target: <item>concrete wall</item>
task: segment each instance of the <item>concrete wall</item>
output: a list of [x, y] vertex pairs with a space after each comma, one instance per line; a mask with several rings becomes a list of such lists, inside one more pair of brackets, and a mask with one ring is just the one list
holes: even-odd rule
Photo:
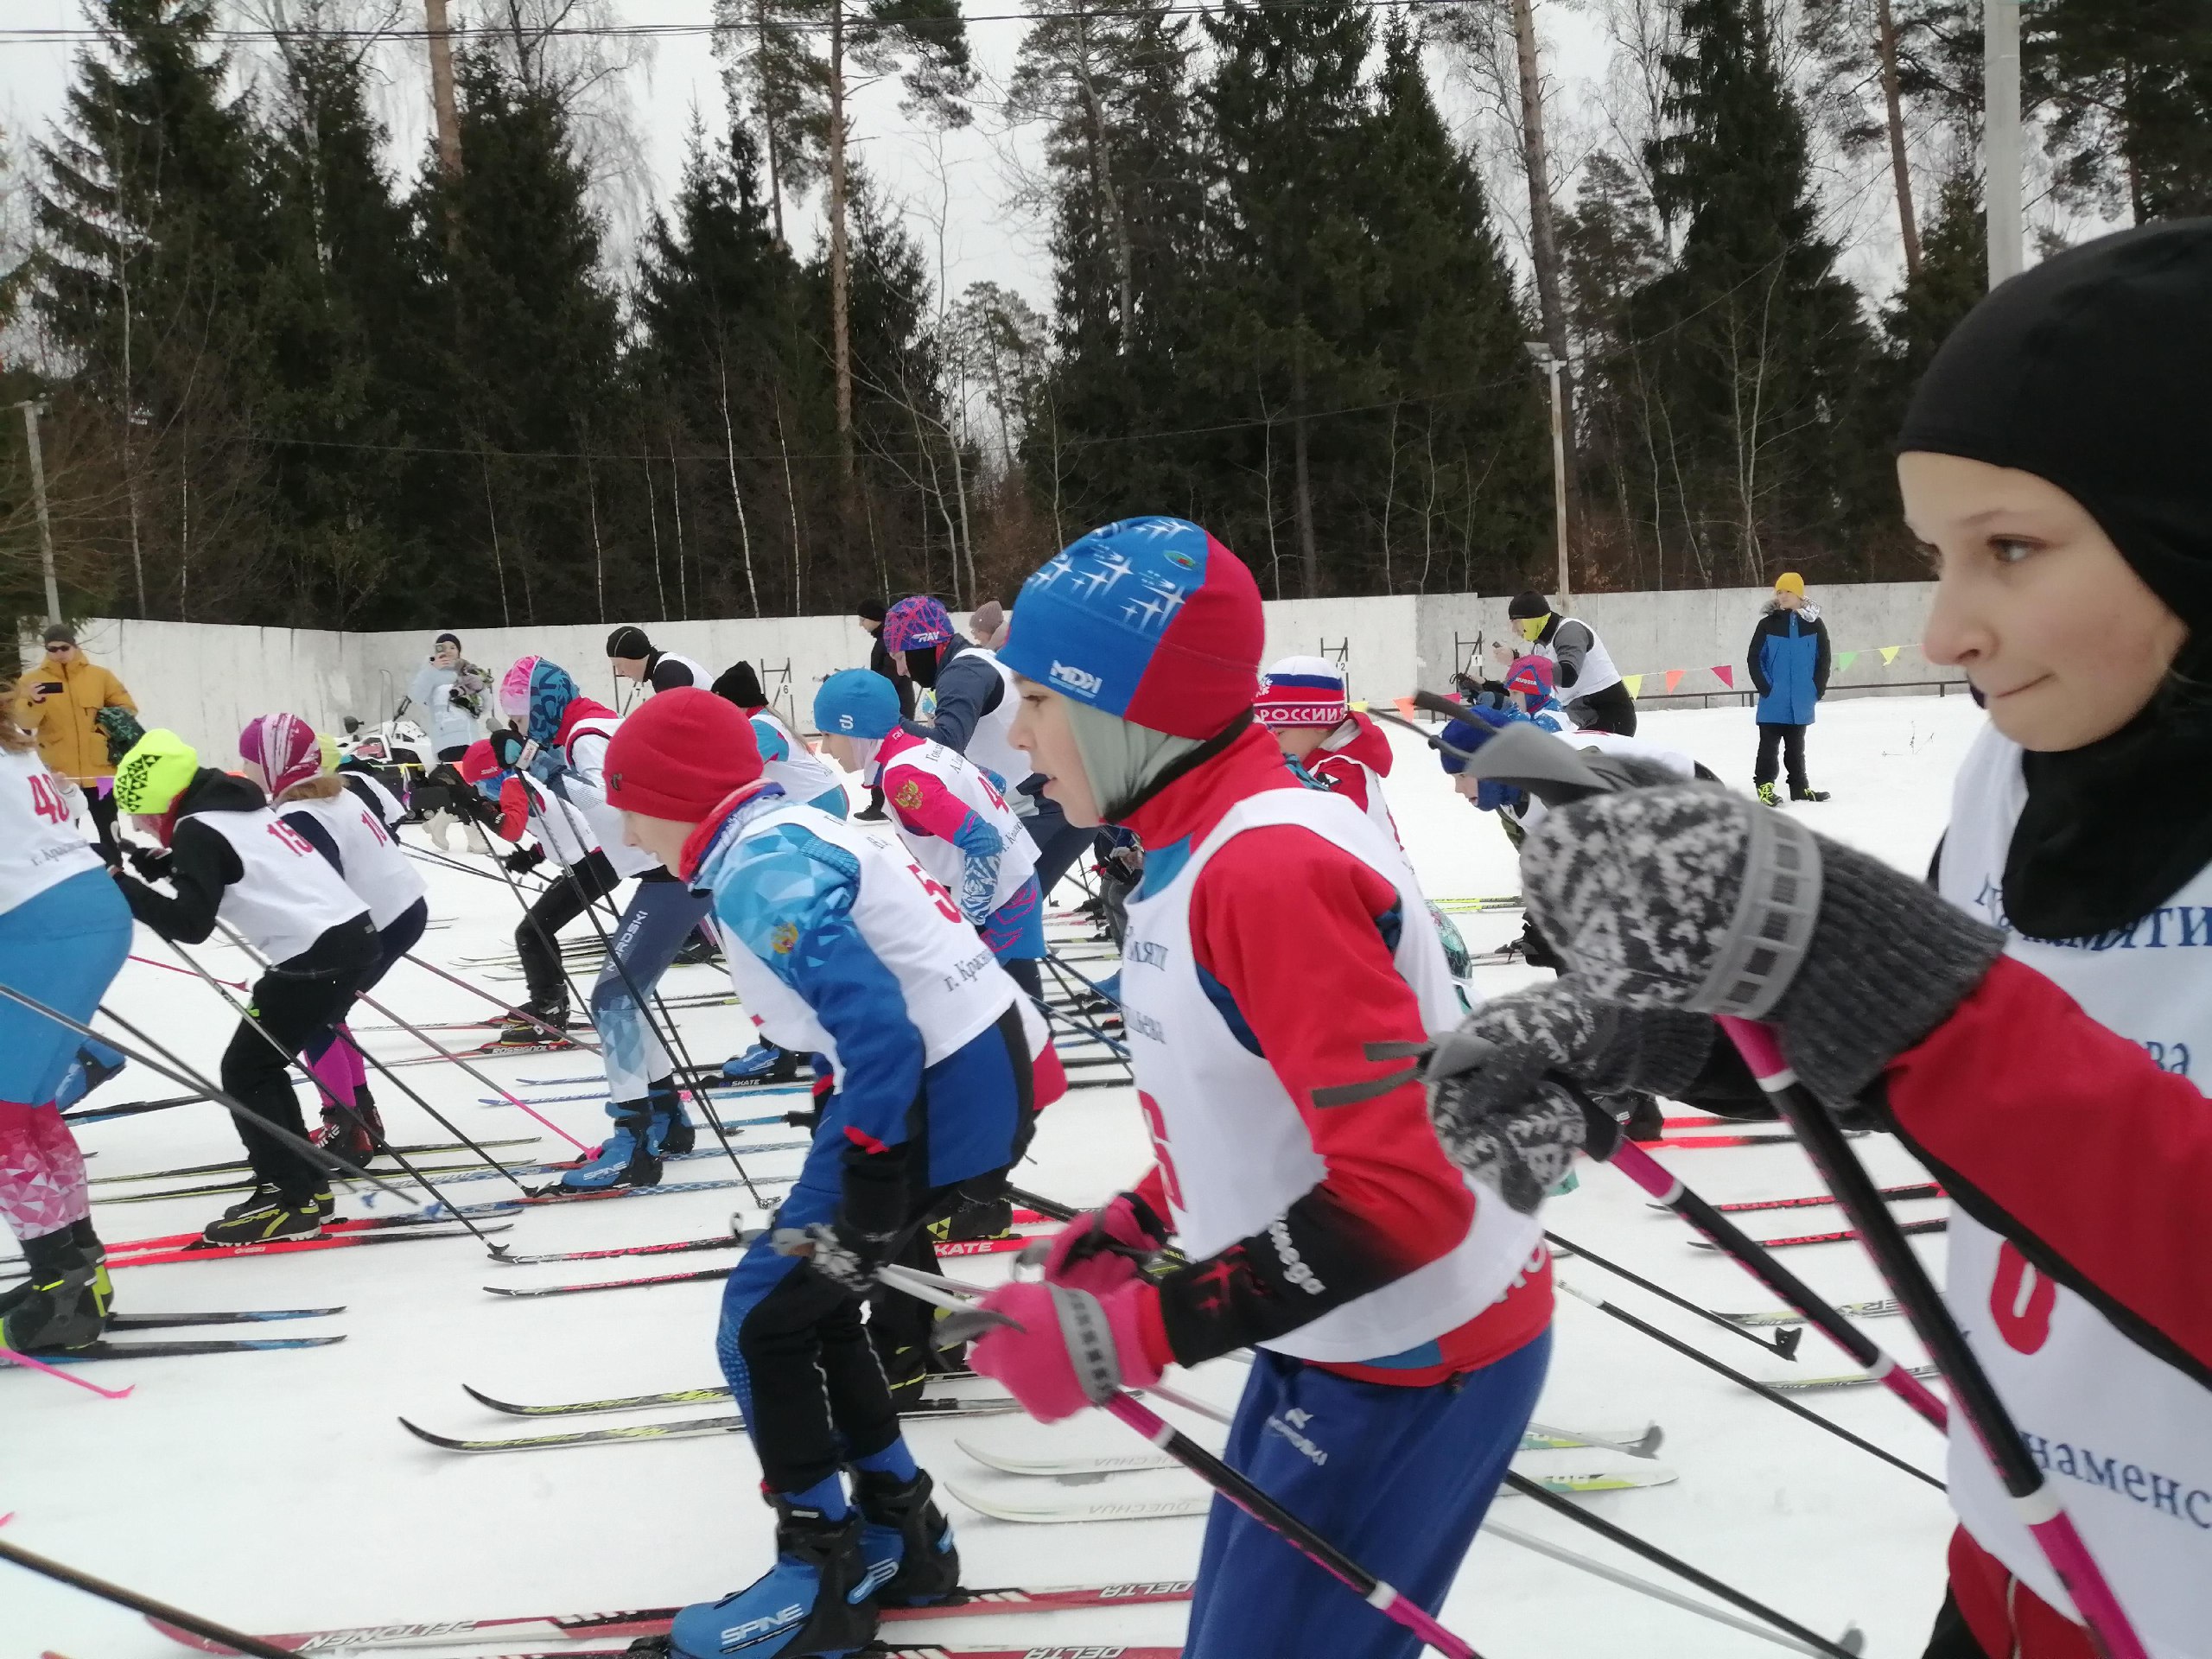
[[[88, 654], [119, 674], [152, 724], [175, 728], [217, 765], [232, 762], [237, 734], [251, 715], [287, 709], [334, 733], [348, 713], [374, 721], [389, 713], [428, 654], [435, 631], [351, 634], [298, 630], [92, 620], [79, 630]], [[1319, 655], [1343, 661], [1357, 698], [1387, 699], [1421, 685], [1440, 690], [1478, 646], [1515, 639], [1502, 597], [1444, 594], [1268, 602], [1265, 661], [1289, 655]], [[1572, 607], [1599, 632], [1624, 673], [1654, 676], [1682, 668], [1678, 696], [1724, 691], [1711, 666], [1732, 665], [1738, 686], [1745, 683], [1745, 652], [1768, 592], [1742, 588], [1592, 594]], [[741, 658], [761, 666], [769, 693], [796, 725], [808, 726], [815, 689], [830, 671], [866, 664], [869, 638], [853, 618], [817, 616], [652, 624], [655, 644], [694, 657], [716, 672]], [[1910, 681], [1958, 677], [1927, 664], [1917, 645], [1933, 583], [1838, 585], [1814, 590], [1836, 651], [1867, 653], [1832, 681], [1832, 690], [1877, 690]], [[569, 669], [588, 694], [622, 706], [603, 653], [607, 627], [594, 624], [471, 631], [463, 635], [467, 656], [498, 674], [523, 653], [549, 656]], [[1883, 666], [1875, 647], [1903, 645], [1894, 665]], [[1647, 678], [1642, 690], [1647, 701], [1664, 694], [1663, 679]], [[25, 660], [36, 660], [35, 639], [23, 642]]]

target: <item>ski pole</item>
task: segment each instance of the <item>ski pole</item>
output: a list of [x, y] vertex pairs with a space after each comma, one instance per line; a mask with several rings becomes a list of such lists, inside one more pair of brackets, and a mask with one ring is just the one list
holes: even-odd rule
[[0, 1346], [0, 1359], [85, 1389], [107, 1400], [118, 1401], [129, 1397], [135, 1389], [135, 1383], [117, 1390], [106, 1389], [60, 1367], [48, 1363], [28, 1354]]
[[162, 1076], [200, 1091], [192, 1098], [207, 1098], [238, 1120], [283, 1141], [331, 1171], [364, 1180], [378, 1190], [402, 1202], [413, 1202], [410, 1195], [340, 1157], [276, 1124], [270, 1123], [215, 1084], [197, 1075], [119, 1014], [104, 1006], [100, 1010], [138, 1042], [175, 1062], [174, 1066], [93, 1031], [91, 1027], [0, 982], [0, 995], [84, 1037], [104, 1042]]
[[[1777, 1633], [1758, 1623], [1712, 1606], [1521, 1529], [1486, 1518], [1481, 1530], [1519, 1547], [1666, 1604], [1793, 1650], [1818, 1655], [1833, 1653], [1832, 1648], [1813, 1646], [1806, 1642]], [[1847, 1630], [1845, 1640], [1847, 1652], [1853, 1631]]]
[[[1069, 965], [1055, 952], [1048, 950], [1045, 960], [1060, 981], [1063, 989], [1067, 989], [1066, 979], [1073, 978], [1100, 1000], [1116, 1006], [1119, 1005], [1095, 982]], [[1126, 1062], [1129, 1057], [1126, 1045], [1117, 1041], [1094, 1021], [1084, 1019], [1071, 1009], [1062, 1013], [1064, 1020], [1081, 1026], [1092, 1036]]]
[[1852, 1359], [1942, 1432], [1948, 1427], [1947, 1404], [1763, 1248], [1647, 1153], [1619, 1133], [1618, 1125], [1577, 1086], [1568, 1084], [1566, 1089], [1580, 1107], [1594, 1136], [1591, 1147], [1614, 1142], [1611, 1153], [1592, 1154], [1612, 1165], [1729, 1255], [1844, 1350]]
[[1765, 1621], [1831, 1659], [1860, 1659], [1857, 1651], [1827, 1638], [1589, 1510], [1584, 1509], [1525, 1476], [1509, 1471], [1505, 1483], [1514, 1491], [1573, 1519], [1611, 1541]]
[[[180, 975], [187, 975], [188, 971], [174, 964], [161, 963], [152, 958], [132, 952], [127, 960], [164, 971]], [[243, 990], [251, 988], [242, 982], [222, 981], [221, 982], [233, 988]]]
[[290, 1651], [16, 1546], [0, 1541], [0, 1557], [30, 1571], [93, 1596], [170, 1624], [256, 1659], [297, 1659]]
[[598, 1052], [598, 1045], [586, 1042], [538, 1019], [524, 1009], [507, 1004], [500, 998], [411, 951], [403, 959], [479, 997], [512, 1016], [524, 1020], [553, 1038], [565, 1041], [588, 1052]]
[[[486, 873], [433, 849], [418, 848], [404, 842], [398, 842], [403, 851], [423, 861], [429, 862], [480, 879], [494, 879]], [[551, 883], [537, 877], [537, 884], [542, 888], [550, 887]], [[499, 862], [498, 855], [494, 855], [493, 862]]]
[[1544, 1236], [1554, 1245], [1714, 1325], [1744, 1338], [1764, 1351], [1794, 1362], [1803, 1330], [1802, 1326], [1785, 1327], [1770, 1341], [1749, 1328], [1727, 1320], [1717, 1313], [1548, 1230]]
[[[169, 947], [202, 977], [222, 1000], [280, 1056], [285, 1066], [297, 1071], [334, 1106], [346, 1110], [313, 1073], [265, 1028], [250, 1007], [241, 1004], [212, 978], [183, 946], [168, 940]], [[392, 1151], [387, 1140], [381, 1149], [400, 1165], [401, 1168], [429, 1194], [434, 1202], [447, 1208], [489, 1250], [490, 1242], [477, 1226], [446, 1199], [443, 1194], [404, 1157]], [[267, 1123], [257, 1116], [253, 1121], [259, 1127]]]
[[359, 999], [373, 1010], [387, 1017], [484, 1086], [492, 1088], [504, 1099], [582, 1153], [589, 1149], [581, 1141], [531, 1107], [529, 1103], [491, 1079], [461, 1054], [445, 1047], [422, 1028], [410, 1025], [365, 991]]
[[[433, 1106], [420, 1093], [397, 1077], [391, 1066], [380, 1058], [355, 1045], [354, 1051], [369, 1065], [486, 1164], [488, 1169], [504, 1175], [516, 1186], [518, 1192], [527, 1193], [506, 1166]], [[275, 965], [261, 952], [225, 924], [218, 923], [219, 926], [253, 960], [261, 964], [264, 970], [273, 969]], [[366, 1125], [349, 1104], [338, 1102], [317, 1077], [316, 1084], [334, 1107], [366, 1133]], [[397, 1152], [391, 1152], [387, 1140], [385, 1143], [388, 1154], [408, 1167]], [[351, 1042], [350, 1037], [340, 1030], [333, 1040]], [[372, 1001], [370, 1007], [379, 1007]], [[302, 1063], [301, 1070], [307, 1070]]]
[[1754, 1379], [1604, 1299], [1590, 1294], [1555, 1278], [1555, 1288], [1612, 1317], [1732, 1382], [1939, 1490], [1944, 1490], [1943, 1483], [1896, 1455], [1804, 1407], [1766, 1384]]
[[1770, 1027], [1725, 1014], [1716, 1019], [1804, 1146], [1956, 1397], [1959, 1407], [2011, 1496], [2016, 1513], [2033, 1535], [2108, 1659], [2146, 1659], [2145, 1649], [2091, 1553], [2025, 1447], [2024, 1439], [1934, 1285], [1833, 1119], [1790, 1070]]

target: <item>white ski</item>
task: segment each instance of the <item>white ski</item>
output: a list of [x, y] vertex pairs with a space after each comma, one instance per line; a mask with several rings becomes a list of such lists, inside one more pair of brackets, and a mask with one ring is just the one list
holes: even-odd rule
[[[1211, 1493], [1203, 1490], [1155, 1499], [1056, 1498], [1026, 1491], [1011, 1498], [995, 1493], [976, 1493], [944, 1478], [939, 1485], [971, 1510], [995, 1519], [1032, 1524], [1059, 1524], [1175, 1517], [1204, 1515], [1211, 1505]], [[1637, 1470], [1554, 1468], [1518, 1471], [1554, 1492], [1571, 1496], [1648, 1488], [1677, 1480], [1676, 1471], [1655, 1463]], [[1048, 1478], [1061, 1484], [1081, 1485], [1101, 1480], [1109, 1471], [1070, 1473], [1055, 1471]], [[1017, 1471], [1026, 1475], [1041, 1472], [1033, 1467]], [[1501, 1489], [1500, 1497], [1515, 1496], [1510, 1489]], [[963, 1449], [976, 1456], [975, 1450], [963, 1442]], [[977, 1459], [995, 1467], [990, 1457]]]
[[[1721, 1317], [1738, 1325], [1755, 1327], [1806, 1324], [1805, 1317], [1789, 1307], [1744, 1313], [1722, 1313]], [[1902, 1313], [1901, 1305], [1895, 1300], [1885, 1298], [1864, 1302], [1838, 1304], [1835, 1310], [1847, 1318], [1871, 1318], [1893, 1316]]]

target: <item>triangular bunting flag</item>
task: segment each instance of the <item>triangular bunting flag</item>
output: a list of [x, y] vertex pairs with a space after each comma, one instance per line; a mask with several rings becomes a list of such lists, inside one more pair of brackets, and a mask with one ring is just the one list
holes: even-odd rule
[[1857, 651], [1837, 652], [1834, 658], [1834, 669], [1837, 673], [1847, 673], [1858, 656], [1862, 653]]
[[1415, 721], [1417, 710], [1412, 697], [1408, 696], [1394, 699], [1394, 704], [1401, 716], [1409, 721]]
[[1885, 667], [1892, 664], [1903, 647], [1896, 645], [1878, 647], [1883, 663]]
[[1724, 685], [1732, 689], [1732, 664], [1713, 665], [1711, 671], [1721, 682]]
[[1645, 676], [1640, 673], [1623, 677], [1623, 683], [1626, 686], [1632, 699], [1640, 696], [1642, 684]]
[[1671, 693], [1675, 691], [1686, 671], [1676, 669], [1665, 671], [1664, 677], [1667, 692]]

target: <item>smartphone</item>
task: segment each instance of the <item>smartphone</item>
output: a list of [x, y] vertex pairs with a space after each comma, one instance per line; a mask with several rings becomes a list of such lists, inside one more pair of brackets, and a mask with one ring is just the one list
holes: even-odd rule
[[35, 689], [41, 695], [58, 695], [63, 693], [66, 688], [62, 682], [47, 682], [39, 683]]

